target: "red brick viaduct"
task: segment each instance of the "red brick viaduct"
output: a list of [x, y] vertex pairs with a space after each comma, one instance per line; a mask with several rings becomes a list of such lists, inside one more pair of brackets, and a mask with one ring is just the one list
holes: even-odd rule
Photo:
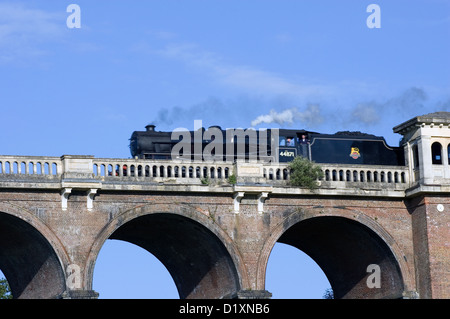
[[[406, 166], [321, 165], [326, 174], [316, 191], [287, 185], [286, 165], [252, 162], [219, 163], [211, 162], [184, 162], [129, 159], [103, 159], [90, 156], [34, 157], [0, 155], [0, 268], [8, 280], [15, 298], [95, 298], [99, 295], [93, 289], [93, 275], [97, 257], [106, 239], [120, 239], [140, 246], [152, 253], [164, 264], [173, 278], [181, 298], [268, 298], [272, 295], [265, 288], [266, 265], [275, 242], [285, 243], [301, 249], [318, 263], [331, 283], [336, 298], [450, 298], [450, 152], [450, 113], [439, 112], [414, 118], [395, 127], [394, 131], [402, 134], [406, 160]], [[432, 157], [436, 155], [436, 143], [440, 145], [441, 164], [433, 164]], [[238, 183], [230, 184], [226, 178], [233, 171]], [[108, 176], [107, 171], [118, 167], [118, 176]], [[377, 286], [370, 285], [373, 275], [379, 275]], [[201, 178], [189, 174], [197, 166]], [[132, 169], [137, 174], [126, 174], [123, 167]], [[209, 183], [201, 184], [202, 176], [209, 176]], [[142, 174], [148, 166], [154, 174]], [[375, 273], [369, 270], [371, 265], [375, 265]]]

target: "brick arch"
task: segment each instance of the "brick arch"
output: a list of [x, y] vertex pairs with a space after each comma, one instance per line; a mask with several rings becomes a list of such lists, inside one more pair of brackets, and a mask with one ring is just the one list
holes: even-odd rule
[[[403, 253], [388, 232], [372, 219], [360, 212], [353, 211], [349, 214], [316, 212], [312, 209], [292, 213], [271, 232], [262, 250], [258, 267], [257, 281], [258, 285], [264, 287], [267, 263], [272, 249], [276, 242], [282, 242], [298, 248], [310, 256], [321, 267], [331, 284], [337, 298], [401, 298], [403, 294], [409, 291], [413, 279], [411, 275]], [[370, 264], [379, 264], [381, 268], [381, 288], [368, 289], [366, 279], [369, 274], [366, 267]]]
[[0, 203], [0, 268], [5, 275], [11, 288], [13, 298], [60, 298], [66, 289], [65, 274], [65, 268], [69, 263], [69, 259], [62, 245], [56, 235], [41, 221], [31, 213], [22, 208], [5, 203]]
[[88, 287], [92, 287], [92, 283], [95, 261], [105, 241], [110, 238], [127, 241], [137, 245], [149, 251], [165, 265], [174, 280], [181, 298], [210, 298], [233, 297], [248, 280], [241, 257], [231, 238], [209, 217], [209, 213], [189, 205], [179, 204], [169, 207], [165, 205], [156, 204], [136, 207], [120, 214], [110, 221], [95, 240], [89, 255], [85, 274]]

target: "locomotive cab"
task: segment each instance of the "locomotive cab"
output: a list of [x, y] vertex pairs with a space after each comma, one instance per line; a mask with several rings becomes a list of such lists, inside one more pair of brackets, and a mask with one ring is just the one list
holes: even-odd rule
[[297, 156], [302, 156], [310, 159], [310, 147], [309, 138], [310, 132], [303, 130], [298, 131], [296, 130], [291, 130], [279, 129], [279, 162], [289, 162], [293, 160]]

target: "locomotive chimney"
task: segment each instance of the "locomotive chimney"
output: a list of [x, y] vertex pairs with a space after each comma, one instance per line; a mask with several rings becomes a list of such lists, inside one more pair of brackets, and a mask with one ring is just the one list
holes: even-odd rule
[[155, 130], [155, 125], [151, 124], [148, 125], [144, 127], [146, 128], [147, 132], [150, 132]]

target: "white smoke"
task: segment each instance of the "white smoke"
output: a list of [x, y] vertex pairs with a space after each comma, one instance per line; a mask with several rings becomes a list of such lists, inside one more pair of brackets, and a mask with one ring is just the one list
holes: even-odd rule
[[256, 126], [262, 123], [277, 123], [281, 125], [285, 123], [291, 124], [293, 123], [293, 119], [295, 115], [298, 111], [294, 108], [290, 108], [292, 109], [287, 109], [279, 113], [272, 109], [269, 114], [259, 116], [251, 122], [251, 126]]
[[280, 125], [291, 125], [295, 122], [307, 123], [313, 125], [321, 124], [324, 119], [321, 113], [319, 105], [313, 104], [309, 104], [306, 109], [302, 112], [295, 107], [286, 109], [279, 113], [272, 109], [268, 114], [258, 116], [258, 117], [251, 122], [252, 127], [256, 126], [262, 123], [270, 124], [271, 123], [276, 123]]

